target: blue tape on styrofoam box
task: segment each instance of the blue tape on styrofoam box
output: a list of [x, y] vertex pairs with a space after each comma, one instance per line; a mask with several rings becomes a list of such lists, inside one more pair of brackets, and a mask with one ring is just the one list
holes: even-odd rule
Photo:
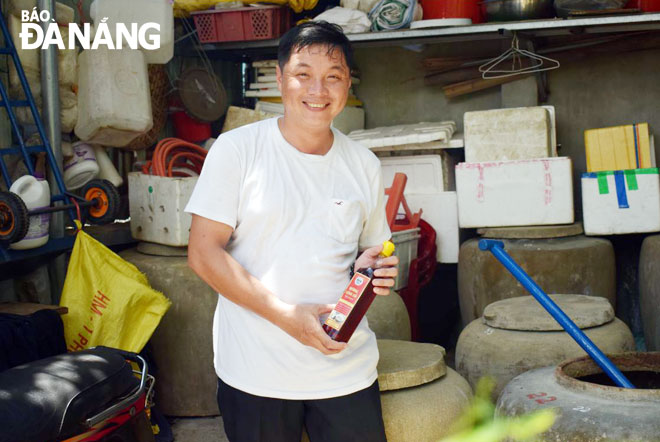
[[626, 191], [625, 177], [623, 171], [615, 171], [614, 175], [617, 197], [619, 208], [629, 208]]

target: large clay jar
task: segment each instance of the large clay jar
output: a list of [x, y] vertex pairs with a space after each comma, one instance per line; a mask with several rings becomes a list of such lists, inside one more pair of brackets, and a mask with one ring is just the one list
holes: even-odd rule
[[639, 271], [640, 308], [645, 339], [647, 350], [654, 351], [660, 351], [660, 235], [653, 235], [645, 238], [642, 247], [640, 256]]
[[411, 329], [410, 320], [407, 309], [403, 300], [398, 293], [392, 291], [388, 296], [376, 296], [372, 304], [368, 309], [366, 314], [370, 329], [375, 332], [377, 339], [411, 340]]
[[587, 442], [626, 441], [660, 441], [660, 353], [651, 353], [629, 353], [609, 357], [636, 388], [630, 389], [616, 387], [591, 358], [585, 357], [564, 362], [559, 365], [532, 370], [518, 376], [506, 386], [497, 403], [496, 415], [516, 416], [545, 408], [553, 408], [559, 412], [553, 427], [539, 438], [545, 441]]
[[[493, 392], [494, 399], [509, 381], [519, 374], [532, 369], [557, 364], [565, 359], [583, 356], [585, 352], [542, 307], [532, 296], [525, 296], [498, 301], [486, 307], [483, 317], [471, 322], [460, 334], [456, 349], [456, 368], [474, 388], [481, 377], [488, 375], [494, 378], [496, 385]], [[577, 295], [549, 295], [553, 300], [604, 353], [619, 353], [635, 350], [634, 339], [630, 330], [623, 322], [614, 317], [614, 310], [605, 298]]]
[[472, 395], [471, 387], [459, 374], [444, 365], [444, 349], [434, 344], [389, 340], [378, 340], [380, 356], [378, 368], [383, 416], [388, 442], [414, 442], [439, 440], [447, 435], [453, 424], [467, 406]]
[[145, 273], [152, 287], [162, 292], [172, 303], [171, 308], [163, 318], [150, 340], [157, 369], [155, 386], [158, 404], [164, 414], [174, 416], [210, 416], [219, 414], [216, 395], [217, 379], [213, 366], [212, 323], [218, 295], [188, 267], [186, 249], [182, 249], [145, 243], [140, 243], [140, 249], [150, 254], [141, 253], [136, 249], [125, 250], [119, 255]]
[[[507, 252], [537, 283], [546, 293], [572, 293], [603, 297], [616, 307], [616, 274], [614, 250], [610, 241], [599, 238], [592, 238], [581, 235], [551, 238], [511, 239], [511, 237], [518, 238], [526, 234], [533, 235], [531, 228], [498, 229], [496, 233], [509, 238], [501, 238]], [[520, 296], [527, 296], [528, 292], [517, 281], [489, 252], [480, 251], [478, 247], [478, 239], [471, 239], [462, 244], [459, 251], [458, 278], [459, 299], [462, 321], [464, 326], [482, 315], [484, 308], [495, 301]]]

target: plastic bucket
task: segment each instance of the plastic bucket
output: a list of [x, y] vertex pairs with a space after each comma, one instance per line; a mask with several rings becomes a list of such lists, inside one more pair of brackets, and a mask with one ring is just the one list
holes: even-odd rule
[[660, 0], [630, 0], [626, 7], [629, 8], [636, 8], [640, 9], [645, 12], [655, 12], [660, 11]]
[[481, 18], [479, 4], [479, 0], [421, 0], [423, 11], [423, 20], [433, 19], [456, 18], [467, 18], [471, 19], [473, 23], [481, 23]]
[[191, 117], [184, 111], [176, 111], [172, 113], [172, 119], [175, 131], [176, 137], [194, 143], [206, 140], [212, 136], [211, 124], [197, 121]]

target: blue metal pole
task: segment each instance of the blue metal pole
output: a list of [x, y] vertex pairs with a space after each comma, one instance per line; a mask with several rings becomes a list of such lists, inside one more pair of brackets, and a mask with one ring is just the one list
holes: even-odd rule
[[504, 266], [531, 294], [553, 317], [565, 330], [588, 354], [619, 387], [626, 388], [636, 388], [610, 360], [554, 302], [504, 250], [504, 245], [502, 241], [484, 239], [479, 241], [479, 248], [483, 251], [490, 251]]

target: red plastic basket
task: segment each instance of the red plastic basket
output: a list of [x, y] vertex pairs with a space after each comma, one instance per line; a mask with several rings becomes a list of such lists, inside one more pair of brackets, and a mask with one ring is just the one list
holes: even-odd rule
[[273, 6], [259, 6], [257, 7], [250, 7], [200, 11], [192, 13], [200, 42], [205, 43], [252, 40], [271, 39], [279, 37], [290, 28], [290, 11], [289, 7]]

